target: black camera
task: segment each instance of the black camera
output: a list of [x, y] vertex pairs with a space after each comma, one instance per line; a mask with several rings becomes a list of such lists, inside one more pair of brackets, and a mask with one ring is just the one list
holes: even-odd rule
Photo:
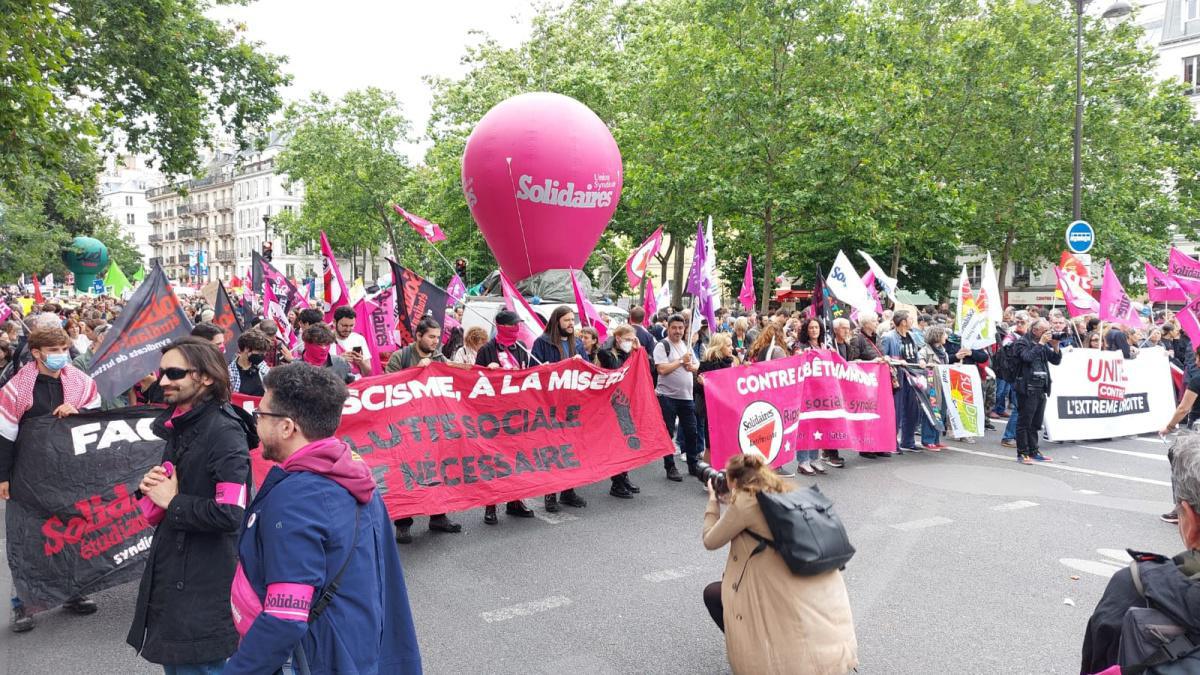
[[711, 479], [715, 490], [718, 494], [727, 494], [729, 490], [725, 472], [716, 469], [706, 462], [701, 461], [697, 461], [696, 466], [696, 474], [701, 483], [707, 485]]
[[1065, 331], [1061, 332], [1051, 332], [1051, 339], [1057, 341], [1061, 341], [1066, 339], [1069, 337], [1069, 333]]

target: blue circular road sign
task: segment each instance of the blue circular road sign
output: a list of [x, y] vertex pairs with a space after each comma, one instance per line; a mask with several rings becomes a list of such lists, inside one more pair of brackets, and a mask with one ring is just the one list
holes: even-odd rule
[[1071, 223], [1066, 230], [1066, 244], [1069, 251], [1076, 254], [1087, 254], [1092, 248], [1095, 241], [1095, 233], [1093, 228], [1089, 223], [1079, 220]]

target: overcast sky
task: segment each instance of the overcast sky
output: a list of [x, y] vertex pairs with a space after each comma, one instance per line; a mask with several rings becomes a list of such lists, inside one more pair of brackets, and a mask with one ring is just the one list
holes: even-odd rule
[[[480, 40], [469, 32], [483, 31], [507, 46], [517, 46], [527, 37], [534, 4], [531, 0], [441, 0], [433, 2], [410, 0], [258, 0], [247, 6], [218, 7], [209, 12], [217, 19], [232, 19], [245, 24], [247, 38], [262, 42], [268, 52], [288, 57], [285, 70], [293, 76], [293, 82], [283, 93], [286, 102], [302, 98], [317, 90], [335, 97], [353, 89], [375, 86], [396, 92], [416, 134], [423, 134], [430, 110], [432, 96], [422, 77], [428, 75], [453, 76], [464, 72], [459, 62], [467, 46]], [[426, 143], [408, 149], [413, 161], [420, 161]]]

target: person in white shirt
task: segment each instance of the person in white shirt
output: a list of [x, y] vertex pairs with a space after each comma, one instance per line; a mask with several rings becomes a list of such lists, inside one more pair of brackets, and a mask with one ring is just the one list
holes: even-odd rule
[[369, 349], [366, 338], [355, 332], [356, 314], [353, 308], [347, 306], [343, 306], [336, 309], [334, 313], [334, 319], [336, 342], [337, 348], [334, 354], [342, 357], [348, 362], [355, 373], [361, 376], [369, 376], [373, 374], [371, 361], [368, 357]]

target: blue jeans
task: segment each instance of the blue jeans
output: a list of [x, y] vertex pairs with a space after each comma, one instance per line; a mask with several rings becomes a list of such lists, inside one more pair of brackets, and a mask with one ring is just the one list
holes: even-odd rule
[[166, 665], [163, 666], [165, 675], [220, 675], [223, 671], [226, 660], [222, 659], [210, 662], [198, 664]]
[[810, 463], [820, 457], [820, 450], [801, 450], [796, 452], [796, 461], [801, 464], [806, 463]]
[[[678, 426], [682, 432], [682, 441], [681, 448], [689, 464], [695, 463], [699, 458], [698, 426], [695, 412], [694, 401], [670, 398], [659, 395], [658, 399], [663, 417], [669, 436], [674, 437], [676, 432], [676, 419], [679, 423]], [[664, 467], [674, 466], [674, 458], [671, 454], [664, 458]]]
[[921, 416], [921, 443], [927, 446], [937, 444], [940, 440], [941, 435], [939, 430], [935, 428], [923, 414]]
[[1010, 417], [1008, 418], [1006, 427], [1002, 436], [1002, 440], [1015, 440], [1016, 438], [1019, 420], [1018, 410], [1018, 406], [1013, 405], [1011, 409]]
[[911, 449], [915, 447], [915, 436], [918, 423], [918, 416], [922, 416], [916, 396], [924, 394], [916, 392], [902, 373], [900, 379], [901, 386], [894, 393], [897, 429], [899, 437], [898, 447], [904, 449]]
[[996, 398], [995, 406], [993, 412], [997, 414], [1002, 414], [1007, 407], [1011, 407], [1014, 415], [1017, 407], [1015, 399], [1015, 393], [1010, 383], [1004, 380], [997, 379]]

